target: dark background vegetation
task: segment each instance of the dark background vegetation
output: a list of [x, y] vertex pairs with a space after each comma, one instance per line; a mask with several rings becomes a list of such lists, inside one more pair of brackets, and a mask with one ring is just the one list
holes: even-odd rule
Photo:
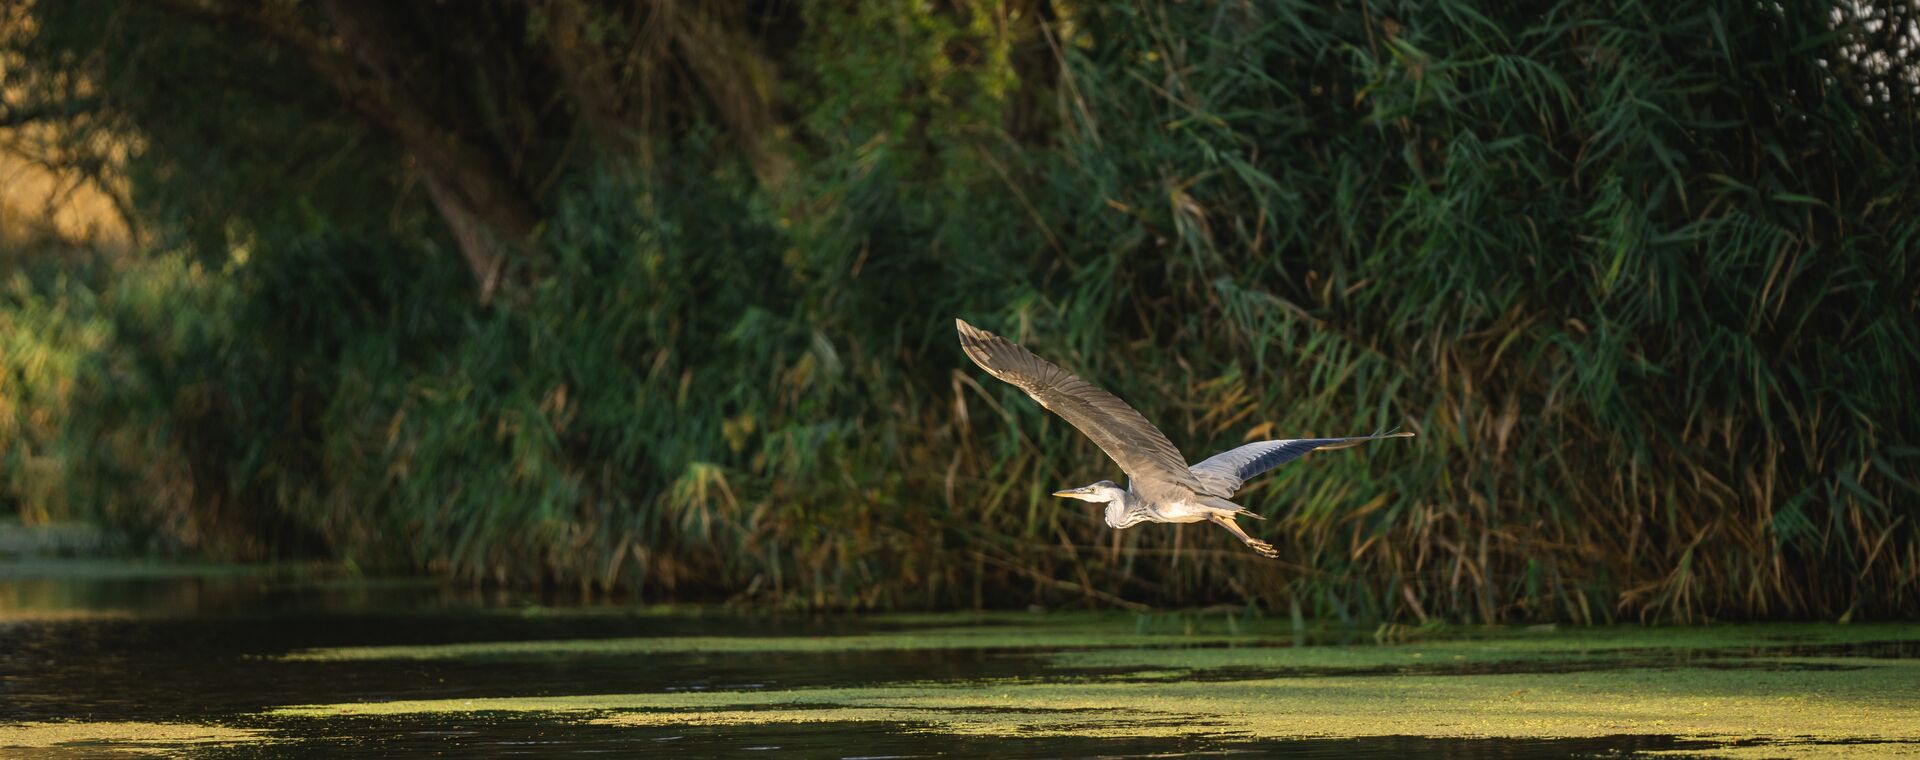
[[[1853, 2], [1070, 2], [1064, 0], [812, 2], [7, 0], [0, 126], [56, 125], [62, 160], [119, 188], [133, 253], [15, 237], [0, 253], [0, 507], [29, 521], [98, 520], [158, 546], [236, 559], [331, 557], [365, 569], [803, 607], [1242, 604], [1335, 619], [1461, 621], [1887, 617], [1920, 614], [1920, 318], [1916, 7], [1912, 0]], [[1047, 493], [1118, 473], [1071, 428], [965, 362], [952, 335], [955, 315], [1009, 335], [1133, 401], [1195, 459], [1252, 438], [1355, 434], [1398, 425], [1421, 437], [1305, 459], [1253, 484], [1240, 500], [1273, 518], [1249, 527], [1284, 551], [1267, 562], [1210, 527], [1105, 529], [1092, 508]]]

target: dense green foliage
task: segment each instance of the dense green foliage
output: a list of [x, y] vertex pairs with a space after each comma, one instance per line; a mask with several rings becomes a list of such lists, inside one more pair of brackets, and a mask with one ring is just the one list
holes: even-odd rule
[[[372, 567], [836, 606], [1253, 602], [1339, 618], [1486, 620], [1910, 615], [1920, 611], [1920, 391], [1920, 209], [1913, 53], [1892, 42], [1917, 19], [1911, 4], [1884, 3], [1837, 21], [1825, 5], [1381, 2], [1334, 9], [1279, 3], [1111, 3], [1015, 13], [988, 3], [809, 5], [798, 37], [780, 49], [778, 123], [749, 151], [736, 130], [686, 116], [645, 137], [647, 160], [609, 171], [582, 160], [543, 200], [544, 227], [511, 296], [482, 308], [458, 259], [381, 145], [343, 114], [315, 114], [324, 129], [285, 124], [301, 101], [215, 99], [207, 93], [266, 53], [198, 57], [213, 73], [111, 69], [110, 88], [201, 87], [186, 98], [135, 100], [122, 124], [152, 140], [132, 171], [162, 238], [144, 260], [82, 271], [16, 266], [1, 302], [0, 496], [29, 517], [101, 516], [159, 539], [243, 557], [320, 553]], [[985, 380], [955, 349], [953, 316], [1008, 334], [1134, 402], [1195, 459], [1248, 438], [1356, 434], [1399, 425], [1420, 438], [1309, 457], [1251, 485], [1239, 500], [1274, 519], [1248, 527], [1283, 550], [1283, 561], [1262, 561], [1213, 527], [1106, 529], [1090, 509], [1047, 492], [1117, 474], [1090, 443], [1007, 386]], [[355, 158], [289, 167], [306, 180], [263, 196], [258, 161], [207, 162], [211, 149], [270, 143], [284, 134]], [[150, 120], [205, 99], [228, 111], [194, 133]], [[47, 14], [72, 49], [122, 33]], [[180, 22], [176, 46], [205, 45], [204, 29]]]

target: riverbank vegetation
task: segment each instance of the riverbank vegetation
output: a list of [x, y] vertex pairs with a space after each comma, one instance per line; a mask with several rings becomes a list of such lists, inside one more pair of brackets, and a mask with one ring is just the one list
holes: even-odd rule
[[[1914, 5], [1543, 3], [1377, 2], [1326, 7], [1260, 2], [657, 3], [635, 9], [575, 0], [447, 4], [178, 0], [37, 0], [7, 9], [0, 126], [57, 128], [67, 160], [119, 178], [134, 254], [26, 235], [0, 242], [0, 503], [26, 521], [96, 520], [149, 544], [239, 560], [326, 557], [364, 569], [808, 607], [879, 608], [1250, 604], [1275, 615], [1393, 621], [1867, 619], [1920, 613], [1920, 313]], [[1252, 438], [1414, 430], [1412, 444], [1319, 454], [1283, 468], [1242, 494], [1284, 559], [1263, 561], [1214, 528], [1149, 526], [1116, 533], [1049, 491], [1118, 474], [1085, 439], [1002, 383], [983, 383], [955, 348], [955, 315], [1015, 338], [1130, 400], [1194, 459]]]

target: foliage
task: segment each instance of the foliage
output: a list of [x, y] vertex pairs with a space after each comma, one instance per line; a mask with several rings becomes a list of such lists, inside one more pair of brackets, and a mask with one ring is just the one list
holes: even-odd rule
[[[1915, 371], [1920, 368], [1914, 251], [1920, 225], [1911, 53], [1891, 40], [1916, 22], [1913, 5], [1887, 2], [1837, 17], [1824, 6], [1390, 3], [1330, 8], [1282, 3], [981, 4], [812, 6], [781, 66], [788, 118], [763, 138], [782, 160], [757, 160], [696, 120], [646, 137], [653, 161], [635, 169], [571, 172], [549, 207], [531, 277], [494, 308], [477, 308], [447, 239], [410, 222], [383, 229], [342, 205], [308, 204], [298, 217], [256, 217], [216, 276], [166, 255], [82, 283], [17, 277], [4, 310], [9, 339], [54, 359], [7, 351], [7, 412], [6, 494], [25, 514], [92, 513], [241, 557], [305, 552], [476, 579], [616, 586], [803, 605], [872, 607], [1250, 602], [1303, 614], [1405, 621], [1910, 615], [1920, 607]], [[1194, 458], [1250, 438], [1361, 433], [1400, 425], [1420, 438], [1307, 458], [1253, 484], [1238, 500], [1274, 518], [1249, 528], [1282, 548], [1284, 561], [1262, 561], [1210, 527], [1147, 526], [1116, 534], [1047, 492], [1115, 474], [1087, 441], [1007, 386], [982, 381], [954, 348], [954, 315], [1003, 332], [1133, 401]], [[22, 468], [52, 471], [93, 493], [57, 503]], [[161, 169], [192, 156], [160, 143], [142, 159]], [[210, 194], [255, 186], [208, 179]], [[367, 139], [345, 126], [318, 141]]]

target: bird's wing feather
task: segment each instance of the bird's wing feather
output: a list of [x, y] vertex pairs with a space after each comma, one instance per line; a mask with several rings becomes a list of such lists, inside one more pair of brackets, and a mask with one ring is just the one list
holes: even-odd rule
[[1175, 483], [1199, 491], [1200, 483], [1188, 468], [1184, 457], [1159, 429], [1119, 398], [1041, 358], [1017, 344], [960, 320], [956, 321], [962, 347], [971, 360], [992, 375], [1019, 388], [1044, 407], [1064, 419], [1097, 444], [1134, 481], [1157, 481]]
[[1357, 437], [1273, 440], [1250, 443], [1215, 455], [1191, 467], [1191, 471], [1201, 484], [1200, 493], [1226, 498], [1233, 496], [1247, 480], [1315, 450], [1345, 448], [1369, 441], [1387, 438], [1412, 437], [1411, 431]]

